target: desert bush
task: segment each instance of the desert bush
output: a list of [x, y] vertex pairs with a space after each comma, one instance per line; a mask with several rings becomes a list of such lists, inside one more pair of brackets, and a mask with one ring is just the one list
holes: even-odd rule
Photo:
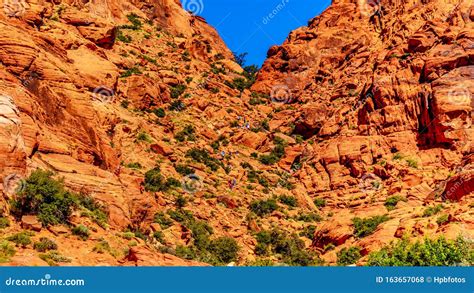
[[11, 202], [11, 213], [19, 218], [24, 215], [37, 215], [44, 226], [67, 223], [72, 212], [75, 202], [75, 195], [65, 189], [62, 180], [54, 180], [52, 177], [53, 173], [51, 172], [38, 169], [31, 174], [26, 180], [23, 188]]
[[297, 218], [298, 221], [311, 222], [318, 222], [322, 221], [323, 218], [318, 214], [316, 213], [302, 213], [304, 214], [300, 214]]
[[89, 229], [85, 226], [81, 224], [77, 226], [76, 226], [71, 230], [73, 235], [75, 235], [79, 237], [80, 239], [84, 240], [84, 241], [88, 239], [90, 235], [90, 233]]
[[46, 237], [41, 237], [39, 241], [34, 243], [34, 249], [39, 252], [45, 252], [49, 250], [56, 250], [58, 247], [56, 243], [52, 240]]
[[282, 195], [277, 199], [280, 201], [280, 202], [290, 207], [296, 207], [298, 206], [298, 202], [296, 198], [294, 196]]
[[171, 111], [179, 111], [177, 112], [183, 111], [186, 107], [186, 106], [182, 101], [178, 99], [171, 102], [168, 108]]
[[170, 88], [171, 96], [173, 99], [177, 99], [178, 98], [186, 91], [187, 87], [187, 86], [183, 84], [179, 84]]
[[0, 263], [8, 262], [12, 256], [14, 256], [16, 252], [15, 249], [8, 241], [4, 240], [2, 241], [0, 241]]
[[365, 237], [373, 233], [377, 229], [378, 225], [388, 220], [389, 220], [389, 218], [386, 214], [382, 216], [375, 216], [368, 218], [364, 218], [364, 219], [356, 217], [357, 218], [353, 218], [354, 231], [354, 235], [360, 238]]
[[423, 213], [423, 217], [429, 217], [434, 215], [438, 213], [444, 209], [444, 206], [442, 204], [438, 204], [438, 205], [431, 207], [426, 208]]
[[384, 205], [390, 211], [396, 208], [396, 205], [401, 201], [406, 201], [406, 199], [405, 197], [397, 196], [390, 196], [392, 197], [387, 198]]
[[157, 117], [162, 118], [166, 116], [166, 113], [164, 109], [162, 108], [158, 108], [156, 109], [155, 109], [152, 111]]
[[109, 243], [104, 239], [102, 238], [95, 246], [92, 251], [100, 254], [102, 254], [106, 252], [111, 252], [111, 248]]
[[316, 198], [315, 200], [314, 198], [314, 203], [316, 207], [320, 208], [326, 206], [326, 200], [324, 199]]
[[438, 225], [443, 225], [449, 222], [449, 216], [448, 214], [444, 214], [440, 216], [439, 216], [436, 221]]
[[184, 129], [177, 133], [176, 132], [175, 139], [180, 142], [189, 141], [195, 141], [196, 139], [195, 132], [195, 128], [191, 125], [187, 125], [187, 126], [183, 128]]
[[49, 252], [44, 254], [40, 254], [39, 257], [46, 262], [51, 266], [57, 266], [59, 262], [60, 263], [67, 263], [71, 262], [71, 259], [61, 255], [59, 252], [55, 251], [51, 251]]
[[222, 168], [222, 161], [221, 163], [218, 159], [211, 157], [211, 156], [208, 151], [204, 149], [193, 148], [189, 150], [188, 150], [185, 157], [189, 157], [193, 159], [194, 161], [205, 164], [208, 167], [213, 171], [217, 171], [221, 166]]
[[314, 265], [320, 261], [315, 257], [313, 253], [305, 251], [304, 243], [297, 235], [293, 234], [290, 235], [285, 232], [278, 229], [275, 229], [271, 231], [262, 231], [256, 234], [257, 243], [256, 252], [257, 255], [266, 256], [273, 253], [278, 259], [287, 264], [293, 266], [305, 266]]
[[436, 239], [426, 239], [422, 242], [411, 243], [406, 239], [391, 244], [383, 248], [380, 251], [369, 253], [368, 266], [437, 266], [472, 265], [474, 264], [474, 247], [472, 242], [469, 242], [460, 237], [454, 240], [447, 240], [443, 237]]
[[272, 165], [278, 162], [285, 154], [285, 150], [286, 142], [278, 137], [274, 137], [274, 143], [275, 145], [270, 154], [266, 155], [262, 155], [259, 157], [259, 161], [263, 164], [268, 165]]
[[170, 227], [173, 223], [172, 219], [170, 218], [169, 217], [169, 216], [162, 212], [158, 212], [160, 213], [156, 213], [154, 217], [154, 223], [158, 223], [162, 229], [166, 229]]
[[177, 164], [174, 168], [178, 173], [184, 176], [189, 175], [194, 173], [194, 169], [189, 167], [189, 166], [181, 164]]
[[216, 239], [214, 239], [210, 242], [208, 250], [214, 256], [218, 263], [222, 264], [226, 264], [236, 260], [238, 255], [239, 247], [235, 239], [228, 237], [220, 237]]
[[355, 263], [361, 258], [360, 249], [359, 247], [352, 247], [348, 248], [344, 248], [340, 250], [337, 254], [337, 264], [341, 266], [345, 266], [350, 265]]
[[275, 200], [276, 199], [269, 199], [267, 200], [258, 200], [251, 202], [250, 207], [249, 207], [252, 212], [261, 217], [262, 217], [276, 210], [277, 210], [278, 206]]
[[33, 235], [32, 232], [28, 231], [23, 231], [18, 233], [17, 233], [6, 238], [7, 240], [15, 243], [17, 245], [15, 246], [20, 246], [24, 248], [32, 243], [32, 241], [30, 237]]
[[305, 227], [304, 227], [302, 231], [298, 235], [306, 237], [312, 240], [314, 237], [315, 232], [316, 230], [316, 226], [312, 225], [310, 225]]
[[2, 229], [6, 228], [10, 226], [10, 222], [9, 222], [8, 218], [4, 217], [0, 217], [0, 229]]

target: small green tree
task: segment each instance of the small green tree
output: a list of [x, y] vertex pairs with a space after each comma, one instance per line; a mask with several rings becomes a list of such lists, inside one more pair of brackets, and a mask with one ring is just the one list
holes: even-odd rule
[[345, 266], [350, 265], [355, 263], [361, 258], [360, 249], [359, 247], [352, 247], [348, 248], [344, 248], [340, 250], [337, 254], [338, 259], [337, 260], [337, 264], [343, 266]]

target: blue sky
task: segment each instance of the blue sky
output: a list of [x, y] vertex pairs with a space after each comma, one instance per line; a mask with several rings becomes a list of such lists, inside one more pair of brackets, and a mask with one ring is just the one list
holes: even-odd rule
[[308, 20], [318, 15], [330, 5], [331, 0], [182, 0], [183, 6], [187, 11], [193, 11], [197, 14], [204, 17], [211, 25], [215, 27], [230, 49], [239, 53], [248, 52], [247, 64], [256, 64], [261, 65], [265, 59], [267, 51], [272, 45], [281, 44], [287, 37], [289, 32], [301, 26], [307, 25]]

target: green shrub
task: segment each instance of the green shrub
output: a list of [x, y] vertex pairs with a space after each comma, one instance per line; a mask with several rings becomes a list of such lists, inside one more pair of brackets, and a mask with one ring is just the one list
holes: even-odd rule
[[122, 238], [129, 240], [133, 239], [135, 237], [135, 233], [134, 233], [130, 231], [128, 231], [124, 232], [121, 236], [122, 236]]
[[10, 226], [10, 222], [9, 222], [8, 218], [4, 217], [0, 217], [0, 229], [2, 229], [6, 228]]
[[117, 32], [116, 39], [124, 43], [131, 43], [132, 41], [132, 40], [131, 36], [127, 35], [124, 35], [122, 30], [119, 28], [118, 27]]
[[7, 241], [4, 240], [0, 242], [0, 263], [8, 262], [12, 256], [14, 256], [16, 252], [14, 247]]
[[301, 236], [308, 237], [306, 238], [313, 239], [314, 237], [314, 235], [316, 231], [316, 226], [312, 225], [310, 225], [305, 227], [304, 227], [302, 231], [298, 234]]
[[128, 69], [119, 76], [122, 78], [124, 78], [129, 77], [133, 75], [141, 75], [142, 73], [138, 67], [133, 67]]
[[327, 206], [326, 205], [326, 200], [324, 199], [317, 198], [313, 200], [315, 201], [314, 202], [315, 206], [319, 208]]
[[153, 234], [153, 238], [161, 243], [164, 241], [164, 235], [162, 231], [155, 231]]
[[110, 244], [104, 239], [102, 238], [95, 246], [92, 251], [101, 254], [102, 254], [106, 252], [110, 252], [111, 250]]
[[337, 264], [341, 266], [345, 266], [349, 265], [354, 264], [361, 258], [360, 248], [358, 247], [352, 247], [348, 248], [344, 248], [340, 250], [337, 254]]
[[390, 211], [396, 208], [396, 204], [397, 205], [399, 201], [406, 201], [406, 199], [405, 197], [397, 196], [392, 196], [388, 198], [387, 198], [384, 205]]
[[439, 266], [470, 265], [474, 265], [474, 247], [472, 242], [469, 242], [460, 237], [455, 240], [446, 240], [443, 236], [435, 240], [426, 239], [422, 242], [410, 243], [407, 239], [388, 245], [377, 252], [369, 253], [368, 266]]
[[239, 247], [235, 239], [228, 237], [220, 237], [211, 241], [208, 249], [211, 254], [215, 257], [218, 263], [222, 264], [226, 264], [237, 260], [238, 253]]
[[153, 142], [152, 141], [152, 140], [148, 133], [144, 132], [145, 131], [141, 131], [137, 134], [136, 141], [143, 141], [149, 143]]
[[51, 251], [45, 254], [40, 254], [39, 257], [46, 262], [51, 266], [57, 266], [59, 262], [60, 263], [67, 263], [71, 262], [71, 259], [68, 258], [61, 255], [59, 252], [55, 251]]
[[38, 170], [35, 171], [26, 179], [24, 187], [21, 191], [11, 202], [11, 213], [19, 218], [24, 215], [37, 215], [44, 226], [67, 223], [72, 212], [73, 207], [75, 203], [75, 195], [65, 189], [62, 180], [59, 181], [52, 179], [53, 172]]
[[135, 162], [131, 163], [125, 164], [125, 167], [132, 169], [141, 169], [142, 167], [142, 165], [138, 162]]
[[281, 261], [291, 266], [307, 266], [319, 263], [319, 260], [312, 253], [305, 251], [304, 242], [300, 239], [295, 234], [289, 235], [285, 232], [277, 229], [270, 231], [264, 231], [260, 232], [256, 235], [257, 243], [255, 254], [265, 256], [271, 253], [272, 254]]
[[409, 167], [417, 169], [415, 168], [418, 168], [418, 162], [416, 160], [412, 159], [406, 159], [406, 161]]
[[78, 206], [86, 210], [84, 210], [83, 214], [91, 219], [102, 228], [107, 228], [108, 218], [108, 214], [105, 207], [97, 201], [92, 197], [87, 195], [81, 194], [75, 198], [77, 198], [76, 202]]
[[[280, 187], [285, 188], [289, 190], [293, 190], [294, 189], [294, 185], [289, 181], [289, 177], [285, 176], [282, 176], [278, 181], [277, 185]], [[284, 174], [286, 173], [281, 173]]]
[[300, 214], [297, 218], [297, 220], [307, 222], [318, 222], [322, 221], [322, 217], [319, 214], [315, 213], [302, 213], [304, 214]]
[[145, 173], [144, 186], [144, 187], [146, 191], [155, 192], [163, 191], [166, 189], [165, 184], [164, 178], [161, 173], [161, 171], [159, 167], [155, 167]]
[[41, 237], [39, 242], [35, 242], [34, 245], [34, 249], [39, 252], [45, 252], [49, 250], [56, 250], [58, 247], [56, 243], [52, 240], [46, 237]]
[[393, 160], [401, 160], [403, 157], [403, 155], [399, 153], [395, 153], [393, 157]]
[[186, 91], [187, 87], [187, 86], [183, 84], [179, 84], [170, 88], [171, 96], [173, 99], [177, 99], [178, 98]]
[[436, 221], [439, 226], [440, 224], [440, 226], [445, 224], [449, 222], [449, 216], [448, 214], [444, 214], [440, 216], [439, 216]]
[[176, 207], [181, 209], [181, 208], [185, 207], [187, 203], [187, 199], [181, 194], [179, 194], [176, 199], [175, 203]]
[[360, 238], [365, 237], [373, 233], [377, 229], [378, 225], [390, 219], [387, 215], [382, 215], [384, 216], [375, 216], [368, 218], [363, 219], [358, 217], [354, 218], [353, 219], [354, 231], [354, 235]]
[[127, 109], [130, 103], [130, 101], [126, 100], [122, 100], [120, 104], [121, 106], [122, 107], [126, 109]]
[[180, 100], [174, 100], [174, 101], [170, 103], [170, 105], [168, 109], [171, 111], [177, 111], [179, 112], [185, 109], [186, 107], [186, 105]]
[[274, 143], [275, 145], [270, 154], [266, 155], [262, 155], [258, 158], [262, 164], [268, 165], [272, 165], [278, 162], [285, 154], [285, 150], [286, 142], [278, 137], [274, 137]]
[[179, 209], [175, 210], [168, 210], [168, 214], [171, 218], [172, 219], [184, 225], [190, 221], [194, 221], [194, 217], [192, 213], [192, 212], [182, 209]]
[[173, 223], [173, 221], [169, 218], [170, 217], [162, 212], [158, 212], [160, 213], [156, 213], [154, 217], [154, 223], [158, 223], [162, 229], [166, 229], [170, 227]]
[[252, 202], [249, 207], [252, 212], [261, 217], [262, 217], [273, 212], [273, 211], [277, 210], [278, 206], [275, 200], [273, 199], [269, 199], [267, 200], [257, 200]]
[[122, 25], [121, 28], [129, 29], [134, 30], [139, 30], [141, 29], [143, 24], [142, 23], [139, 16], [138, 15], [134, 13], [131, 13], [127, 15], [127, 18], [131, 24], [132, 25]]
[[171, 188], [181, 186], [181, 182], [174, 178], [170, 177], [166, 179], [162, 176], [161, 171], [159, 167], [155, 167], [145, 173], [144, 183], [144, 187], [146, 191], [155, 192], [163, 192], [167, 191]]
[[296, 207], [298, 206], [298, 202], [296, 198], [293, 196], [283, 195], [278, 198], [278, 199], [280, 202], [290, 207]]
[[425, 209], [423, 213], [423, 217], [429, 217], [434, 215], [438, 213], [444, 209], [444, 206], [441, 204], [439, 204], [433, 207], [429, 207]]
[[71, 230], [73, 234], [74, 235], [78, 236], [80, 239], [84, 240], [84, 241], [88, 239], [90, 235], [90, 233], [89, 229], [85, 226], [81, 224], [77, 226], [76, 226]]
[[205, 221], [196, 220], [190, 212], [182, 209], [180, 209], [173, 211], [168, 211], [169, 215], [175, 220], [179, 222], [190, 230], [194, 242], [188, 246], [177, 246], [176, 251], [177, 256], [188, 259], [193, 259], [209, 263], [215, 265], [221, 265], [227, 263], [236, 259], [238, 251], [238, 246], [234, 239], [225, 237], [216, 238], [211, 240], [210, 237], [213, 233], [212, 227]]
[[162, 118], [166, 116], [166, 113], [164, 109], [162, 108], [158, 108], [156, 109], [155, 109], [152, 111], [157, 117]]
[[194, 127], [191, 125], [187, 125], [183, 130], [177, 133], [176, 132], [175, 139], [180, 142], [189, 141], [194, 141], [196, 140], [195, 131]]
[[205, 164], [208, 167], [213, 171], [217, 171], [221, 166], [222, 168], [222, 162], [215, 158], [211, 157], [208, 151], [203, 149], [193, 148], [189, 150], [188, 150], [185, 157], [189, 157], [193, 159], [194, 161]]
[[30, 237], [30, 236], [34, 235], [31, 232], [27, 231], [23, 231], [21, 232], [20, 232], [11, 236], [7, 237], [7, 240], [15, 243], [17, 245], [15, 246], [20, 246], [24, 248], [32, 243], [32, 241]]
[[269, 97], [263, 94], [258, 93], [254, 92], [252, 92], [251, 95], [251, 97], [249, 101], [249, 104], [253, 106], [262, 104], [266, 104], [266, 101], [268, 101]]
[[192, 174], [194, 174], [194, 169], [191, 168], [185, 165], [179, 164], [175, 166], [174, 165], [174, 169], [180, 174], [184, 176]]

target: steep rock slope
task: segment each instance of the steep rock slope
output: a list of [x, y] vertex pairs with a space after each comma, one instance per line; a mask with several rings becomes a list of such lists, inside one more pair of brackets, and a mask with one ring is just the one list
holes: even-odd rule
[[[386, 224], [386, 228], [355, 244], [364, 247], [377, 246], [402, 232], [417, 235], [420, 226], [422, 235], [453, 232], [447, 227], [434, 228], [432, 224], [416, 216], [417, 209], [430, 203], [437, 195], [448, 200], [459, 201], [459, 219], [464, 233], [472, 233], [472, 142], [473, 138], [472, 117], [474, 90], [474, 34], [474, 8], [471, 1], [401, 1], [335, 1], [322, 15], [311, 20], [307, 26], [293, 31], [283, 45], [271, 48], [253, 90], [269, 93], [283, 110], [270, 124], [272, 131], [286, 131], [290, 127], [292, 133], [314, 141], [311, 151], [294, 154], [303, 162], [300, 172], [294, 175], [302, 181], [308, 193], [326, 198], [332, 211], [342, 217], [318, 230], [312, 245], [321, 248], [335, 241], [342, 245], [350, 236], [350, 218], [355, 214], [382, 214], [384, 209], [377, 203], [389, 196], [400, 196], [408, 200]], [[445, 180], [451, 177], [450, 182], [445, 188]]]

